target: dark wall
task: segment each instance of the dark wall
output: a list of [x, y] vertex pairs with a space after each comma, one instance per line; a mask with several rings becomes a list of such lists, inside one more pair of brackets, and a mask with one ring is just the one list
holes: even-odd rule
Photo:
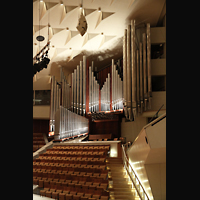
[[46, 133], [44, 134], [48, 135], [49, 129], [49, 120], [37, 119], [33, 119], [33, 133]]
[[90, 118], [89, 129], [89, 134], [112, 134], [112, 139], [121, 137], [121, 118], [119, 115], [117, 120], [113, 120], [113, 121], [111, 120], [107, 121], [109, 120], [98, 120], [98, 122], [93, 122]]

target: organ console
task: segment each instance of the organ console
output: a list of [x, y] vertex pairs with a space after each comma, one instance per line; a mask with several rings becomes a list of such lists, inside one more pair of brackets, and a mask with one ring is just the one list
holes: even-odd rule
[[117, 65], [112, 58], [111, 62], [111, 66], [104, 83], [100, 86], [95, 75], [98, 73], [94, 73], [95, 65], [93, 61], [91, 62], [91, 66], [89, 66], [89, 62], [86, 62], [86, 56], [83, 56], [83, 59], [73, 72], [71, 75], [71, 88], [62, 70], [62, 66], [60, 69], [60, 82], [56, 81], [55, 76], [52, 76], [51, 89], [51, 100], [50, 123], [50, 132], [55, 132], [54, 138], [59, 139], [88, 131], [88, 119], [86, 118], [89, 112], [94, 113], [102, 111], [115, 111], [120, 109], [124, 109], [124, 113], [127, 120], [134, 121], [138, 115], [151, 108], [152, 91], [151, 82], [151, 51], [150, 28], [150, 24], [146, 24], [146, 32], [142, 34], [141, 41], [136, 46], [136, 29], [135, 20], [131, 20], [131, 23], [124, 32], [123, 43], [123, 82], [121, 76], [121, 67], [118, 61]]

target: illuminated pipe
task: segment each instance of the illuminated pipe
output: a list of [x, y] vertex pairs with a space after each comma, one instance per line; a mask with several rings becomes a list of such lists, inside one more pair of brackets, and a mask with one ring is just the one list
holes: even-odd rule
[[98, 109], [98, 105], [99, 93], [99, 86], [97, 82], [97, 80], [95, 80], [96, 84], [96, 111], [100, 110]]
[[124, 30], [123, 45], [123, 99], [124, 109], [125, 117], [128, 118], [127, 105], [127, 29]]
[[108, 83], [107, 81], [108, 89], [107, 97], [108, 101], [108, 105], [107, 110], [110, 110], [110, 73], [108, 73]]
[[71, 98], [72, 96], [71, 101], [71, 110], [73, 113], [74, 107], [74, 73], [72, 73], [72, 80], [71, 93]]
[[139, 60], [139, 50], [137, 50], [136, 53], [136, 64], [137, 78], [137, 87], [136, 92], [137, 90], [137, 96], [136, 94], [137, 98], [137, 109], [139, 114], [140, 112], [140, 72], [142, 75], [142, 71], [140, 71]]
[[114, 110], [114, 59], [112, 59], [111, 73], [112, 79], [112, 84], [111, 82], [112, 86], [112, 110]]
[[77, 67], [77, 99], [76, 104], [77, 102], [76, 106], [76, 110], [77, 108], [76, 113], [79, 114], [79, 105], [80, 101], [79, 103], [80, 99], [79, 101], [80, 89], [80, 85], [79, 84], [80, 80], [79, 82], [80, 68], [78, 64]]
[[94, 85], [93, 76], [93, 72], [91, 72], [91, 112], [95, 111], [93, 110], [94, 100]]
[[96, 104], [95, 108], [96, 106], [96, 111], [98, 111], [98, 84], [96, 79], [95, 81], [95, 85], [96, 97], [95, 103], [96, 101], [95, 105]]
[[83, 56], [83, 115], [87, 114], [86, 113], [86, 56]]
[[82, 101], [83, 85], [83, 61], [80, 61], [80, 104], [79, 105], [80, 107], [79, 112], [81, 116], [82, 114], [82, 108], [83, 110], [82, 106], [83, 102]]
[[146, 46], [147, 44], [146, 39], [146, 35], [144, 32], [142, 36], [143, 38], [143, 79], [144, 95], [144, 109], [146, 112], [147, 108], [147, 101], [148, 97], [147, 88], [147, 72], [146, 57]]
[[50, 111], [51, 109], [50, 118], [50, 130], [48, 131], [53, 132], [55, 127], [54, 126], [54, 120], [55, 122], [54, 117], [54, 100], [55, 102], [54, 93], [54, 88], [55, 80], [55, 76], [52, 76], [51, 79], [51, 106]]
[[113, 97], [112, 95], [113, 101], [113, 110], [115, 110], [115, 85], [116, 87], [115, 82], [116, 75], [115, 72], [115, 67], [117, 66], [113, 65], [113, 89], [112, 87], [113, 91]]
[[143, 70], [142, 69], [142, 43], [139, 43], [139, 61], [140, 65], [139, 63], [140, 67], [140, 100], [141, 104], [140, 108], [140, 112], [143, 113], [144, 98], [143, 95], [143, 73], [141, 73], [145, 71]]
[[93, 75], [93, 95], [94, 93], [93, 98], [93, 110], [96, 111], [96, 89], [95, 85], [96, 87], [95, 82], [95, 78]]
[[76, 108], [77, 94], [76, 96], [77, 93], [76, 89], [77, 91], [77, 72], [75, 68], [74, 73], [74, 112], [76, 112]]
[[92, 77], [91, 79], [92, 75], [91, 77], [92, 69], [90, 65], [89, 68], [89, 112], [91, 112], [91, 108], [92, 96]]
[[132, 120], [132, 116], [131, 103], [131, 25], [128, 25], [127, 36], [127, 102], [128, 116], [129, 120]]
[[106, 81], [104, 86], [105, 88], [105, 109], [107, 112], [108, 108], [108, 78], [106, 78]]
[[59, 101], [60, 103], [60, 91], [58, 83], [56, 86], [57, 95], [56, 93], [57, 97], [56, 104], [57, 102], [56, 110], [58, 110], [60, 105]]
[[151, 78], [151, 46], [150, 31], [150, 23], [147, 23], [147, 64], [148, 80], [148, 108], [151, 109], [151, 105], [152, 93]]
[[120, 77], [118, 73], [118, 70], [117, 73], [117, 78], [118, 76], [117, 82], [117, 86], [118, 90], [117, 88], [118, 98], [118, 104], [117, 102], [118, 106], [117, 104], [117, 109], [119, 109], [120, 103], [120, 96], [121, 98], [120, 93]]
[[132, 112], [133, 118], [135, 121], [136, 113], [136, 107], [137, 109], [136, 102], [136, 70], [135, 53], [135, 48], [136, 50], [135, 45], [135, 21], [131, 20], [131, 56], [132, 54], [131, 58], [132, 62], [131, 61], [132, 75], [131, 73], [132, 77], [132, 106], [131, 104], [132, 108]]

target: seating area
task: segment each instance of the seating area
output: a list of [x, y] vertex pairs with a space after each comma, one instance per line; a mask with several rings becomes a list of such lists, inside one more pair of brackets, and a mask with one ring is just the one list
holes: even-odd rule
[[37, 151], [37, 150], [46, 144], [44, 138], [43, 133], [33, 133], [33, 152]]
[[43, 196], [49, 197], [54, 199], [65, 200], [75, 199], [80, 200], [98, 200], [96, 199], [109, 200], [108, 181], [108, 171], [106, 165], [106, 160], [107, 154], [110, 148], [110, 145], [55, 145], [53, 148], [49, 149], [44, 153], [37, 158], [33, 160], [33, 184], [39, 185], [40, 191], [40, 195]]
[[[90, 134], [89, 137], [89, 141], [104, 141], [102, 140], [106, 141], [109, 139], [110, 141], [112, 137], [112, 134]], [[105, 140], [106, 138], [107, 140]]]

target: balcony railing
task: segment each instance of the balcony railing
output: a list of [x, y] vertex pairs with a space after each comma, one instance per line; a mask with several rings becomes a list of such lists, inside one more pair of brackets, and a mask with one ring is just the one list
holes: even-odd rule
[[137, 176], [128, 160], [128, 158], [127, 158], [125, 150], [126, 144], [122, 145], [122, 158], [124, 167], [126, 170], [137, 192], [137, 193], [141, 200], [150, 200], [150, 199], [147, 194], [140, 181]]

